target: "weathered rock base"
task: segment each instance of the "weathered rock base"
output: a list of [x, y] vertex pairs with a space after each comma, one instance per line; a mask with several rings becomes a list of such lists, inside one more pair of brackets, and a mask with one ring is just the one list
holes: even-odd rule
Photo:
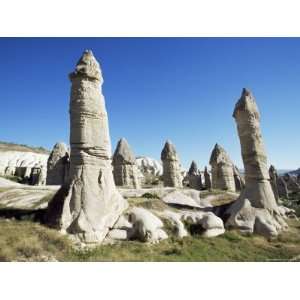
[[284, 220], [292, 216], [295, 212], [283, 206], [278, 206], [276, 211], [269, 212], [269, 210], [262, 208], [257, 208], [253, 207], [248, 199], [241, 197], [231, 205], [227, 210], [224, 215], [225, 219], [226, 219], [225, 226], [228, 229], [237, 229], [241, 232], [250, 234], [254, 233], [256, 234], [265, 236], [267, 238], [272, 238], [277, 237], [279, 233], [288, 229], [288, 225]]
[[115, 223], [124, 210], [128, 207], [127, 202], [114, 187], [113, 179], [110, 166], [105, 167], [103, 166], [98, 167], [87, 166], [83, 166], [76, 173], [79, 175], [69, 183], [62, 186], [51, 201], [49, 203], [45, 222], [49, 225], [69, 234], [71, 234], [80, 241], [84, 243], [101, 243], [106, 236], [109, 230]]

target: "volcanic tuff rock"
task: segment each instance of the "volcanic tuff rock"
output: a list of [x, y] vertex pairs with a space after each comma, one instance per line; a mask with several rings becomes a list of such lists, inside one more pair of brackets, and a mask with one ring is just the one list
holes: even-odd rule
[[163, 163], [163, 178], [164, 186], [167, 187], [182, 187], [182, 181], [183, 179], [181, 173], [181, 168], [179, 158], [175, 148], [173, 144], [169, 141], [167, 141], [161, 153], [161, 159]]
[[277, 187], [278, 178], [278, 174], [274, 166], [272, 164], [269, 169], [269, 173], [270, 181], [275, 198], [278, 203], [279, 198], [278, 185]]
[[[251, 206], [255, 208], [255, 220], [254, 231], [259, 234], [273, 236], [277, 234], [288, 227], [280, 215], [273, 191], [271, 187], [267, 165], [267, 158], [263, 143], [260, 127], [260, 115], [254, 98], [250, 91], [243, 89], [242, 94], [235, 107], [233, 115], [236, 121], [241, 147], [242, 156], [244, 164], [245, 174], [245, 187], [242, 191], [238, 201], [232, 205], [239, 206], [241, 210], [245, 206], [244, 202], [246, 198], [250, 201]], [[232, 216], [232, 209], [234, 214], [238, 214], [240, 210], [234, 210], [230, 206], [227, 213]], [[237, 223], [237, 228], [241, 227]]]
[[74, 72], [69, 76], [72, 83], [70, 105], [70, 121], [71, 126], [70, 133], [71, 154], [70, 159], [70, 171], [68, 184], [62, 186], [49, 204], [46, 219], [47, 223], [75, 236], [85, 243], [101, 243], [121, 214], [127, 207], [127, 203], [116, 189], [113, 178], [111, 162], [111, 146], [104, 98], [101, 92], [101, 87], [103, 80], [99, 64], [96, 60], [91, 51], [85, 51], [78, 62]]
[[225, 190], [234, 191], [236, 190], [235, 185], [233, 169], [233, 165], [227, 153], [226, 152], [220, 145], [216, 144], [213, 150], [210, 158], [210, 162], [209, 162], [212, 168], [212, 188]]
[[69, 151], [65, 143], [56, 143], [53, 148], [52, 152], [51, 152], [47, 162], [47, 185], [61, 185], [67, 182], [68, 178], [70, 165], [69, 156]]
[[211, 179], [211, 177], [208, 171], [207, 166], [205, 166], [204, 173], [204, 177], [205, 187], [207, 190], [211, 190], [212, 186]]
[[202, 180], [200, 171], [198, 169], [197, 165], [195, 161], [192, 161], [191, 165], [186, 177], [189, 184], [189, 187], [193, 189], [200, 190], [202, 189]]
[[115, 183], [118, 186], [123, 186], [128, 187], [139, 188], [140, 186], [138, 175], [138, 171], [137, 167], [135, 163], [135, 157], [126, 139], [122, 138], [118, 143], [115, 152], [113, 156], [113, 171]]

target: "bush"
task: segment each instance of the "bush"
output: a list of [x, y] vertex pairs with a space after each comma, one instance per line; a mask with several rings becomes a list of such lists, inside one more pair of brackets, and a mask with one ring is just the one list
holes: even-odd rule
[[159, 199], [159, 198], [156, 194], [152, 194], [147, 192], [148, 193], [144, 193], [142, 196], [142, 198], [153, 199]]

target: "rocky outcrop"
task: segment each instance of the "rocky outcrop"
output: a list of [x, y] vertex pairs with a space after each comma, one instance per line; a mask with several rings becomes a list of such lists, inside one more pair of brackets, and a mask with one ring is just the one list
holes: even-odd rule
[[277, 180], [277, 184], [278, 194], [280, 198], [283, 198], [288, 199], [289, 197], [289, 193], [288, 189], [287, 184], [283, 178], [282, 176], [278, 176]]
[[135, 163], [135, 157], [126, 139], [122, 138], [118, 143], [115, 152], [114, 152], [112, 164], [113, 164], [113, 171], [115, 183], [118, 186], [133, 188], [140, 188], [140, 186], [137, 167]]
[[67, 182], [69, 175], [70, 161], [69, 156], [69, 151], [65, 143], [56, 143], [53, 148], [52, 152], [51, 152], [47, 162], [47, 185], [62, 185]]
[[48, 154], [44, 153], [38, 153], [26, 151], [27, 152], [3, 150], [5, 151], [0, 151], [0, 175], [17, 176], [25, 179], [25, 178], [29, 179], [30, 173], [32, 168], [39, 168], [46, 167], [47, 164]]
[[131, 238], [139, 240], [143, 242], [156, 243], [163, 239], [167, 239], [169, 237], [163, 229], [164, 225], [162, 221], [159, 218], [149, 211], [143, 208], [139, 207], [133, 207], [129, 212], [129, 220], [133, 225]]
[[[243, 89], [241, 97], [238, 101], [233, 112], [233, 116], [236, 120], [245, 172], [245, 187], [236, 201], [227, 211], [230, 220], [243, 219], [247, 220], [247, 224], [251, 224], [253, 220], [252, 216], [247, 217], [244, 215], [253, 214], [253, 210], [249, 207], [249, 203], [254, 208], [255, 214], [255, 221], [253, 231], [271, 238], [276, 235], [282, 230], [288, 227], [280, 215], [273, 191], [270, 183], [267, 165], [267, 158], [262, 138], [260, 127], [260, 115], [254, 98], [250, 91]], [[240, 226], [236, 221], [235, 228], [243, 229], [245, 226]], [[230, 226], [232, 222], [227, 221], [226, 225]]]
[[187, 174], [186, 179], [188, 182], [189, 187], [193, 189], [200, 190], [202, 189], [202, 180], [200, 171], [198, 169], [197, 165], [195, 161], [192, 161], [191, 165]]
[[161, 162], [158, 161], [152, 158], [143, 156], [144, 157], [137, 157], [136, 160], [136, 164], [141, 172], [144, 176], [150, 175], [157, 176], [161, 176], [163, 173], [163, 168]]
[[69, 182], [61, 187], [49, 204], [45, 221], [50, 225], [60, 229], [85, 243], [101, 243], [127, 206], [126, 202], [116, 189], [113, 178], [111, 162], [111, 146], [108, 125], [108, 121], [104, 98], [101, 92], [101, 87], [103, 80], [99, 64], [96, 60], [91, 51], [85, 51], [78, 62], [75, 71], [68, 75], [72, 83], [70, 105], [70, 139], [71, 149]]
[[271, 186], [276, 200], [278, 204], [279, 197], [278, 186], [277, 187], [278, 178], [278, 174], [274, 166], [272, 164], [269, 169], [269, 174]]
[[227, 153], [226, 152], [220, 145], [216, 144], [213, 150], [210, 158], [210, 162], [209, 162], [212, 168], [212, 188], [215, 189], [219, 189], [223, 190], [234, 191], [236, 190], [233, 169], [233, 165]]
[[235, 185], [236, 191], [240, 191], [245, 187], [245, 183], [244, 179], [240, 173], [237, 167], [235, 166], [233, 166], [233, 170]]
[[205, 187], [207, 190], [211, 190], [212, 186], [211, 179], [211, 177], [208, 171], [207, 166], [205, 166], [204, 173], [204, 177]]
[[182, 177], [181, 172], [181, 168], [179, 158], [174, 145], [169, 141], [167, 141], [161, 153], [161, 159], [163, 163], [163, 182], [165, 187], [175, 187], [179, 188], [183, 186], [182, 183], [183, 178]]
[[291, 175], [287, 173], [287, 174], [284, 175], [283, 178], [287, 185], [287, 188], [289, 192], [296, 193], [300, 192], [300, 186], [297, 181], [297, 179], [296, 177]]

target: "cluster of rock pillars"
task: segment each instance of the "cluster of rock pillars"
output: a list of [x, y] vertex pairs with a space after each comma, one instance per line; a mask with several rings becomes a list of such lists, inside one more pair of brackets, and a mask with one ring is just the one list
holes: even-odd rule
[[236, 121], [245, 173], [243, 177], [226, 152], [220, 145], [216, 144], [210, 157], [211, 176], [205, 166], [204, 181], [194, 160], [184, 179], [181, 172], [180, 160], [173, 144], [167, 140], [161, 153], [161, 158], [163, 165], [163, 183], [166, 190], [170, 187], [175, 188], [167, 197], [176, 197], [188, 183], [189, 188], [198, 191], [204, 189], [217, 189], [241, 193], [236, 199], [219, 217], [211, 211], [194, 210], [184, 210], [180, 213], [171, 210], [155, 213], [140, 207], [129, 208], [127, 201], [120, 193], [115, 185], [138, 190], [141, 186], [133, 152], [125, 139], [120, 139], [111, 161], [111, 146], [105, 101], [101, 89], [103, 82], [100, 66], [91, 51], [85, 51], [77, 64], [75, 69], [69, 76], [71, 83], [70, 110], [70, 151], [65, 144], [56, 144], [48, 160], [47, 183], [61, 185], [60, 189], [49, 203], [46, 218], [46, 223], [72, 236], [83, 243], [101, 243], [108, 237], [123, 239], [137, 238], [142, 241], [155, 242], [169, 237], [159, 216], [170, 220], [176, 229], [177, 235], [182, 237], [188, 234], [184, 224], [187, 220], [202, 227], [206, 236], [214, 236], [224, 233], [225, 228], [234, 228], [247, 233], [255, 233], [270, 237], [276, 236], [282, 231], [288, 228], [285, 218], [290, 214], [290, 210], [278, 204], [279, 196], [287, 194], [287, 183], [278, 176], [274, 167], [267, 168], [267, 158], [260, 128], [260, 114], [252, 93], [245, 88], [234, 108], [233, 116]]

